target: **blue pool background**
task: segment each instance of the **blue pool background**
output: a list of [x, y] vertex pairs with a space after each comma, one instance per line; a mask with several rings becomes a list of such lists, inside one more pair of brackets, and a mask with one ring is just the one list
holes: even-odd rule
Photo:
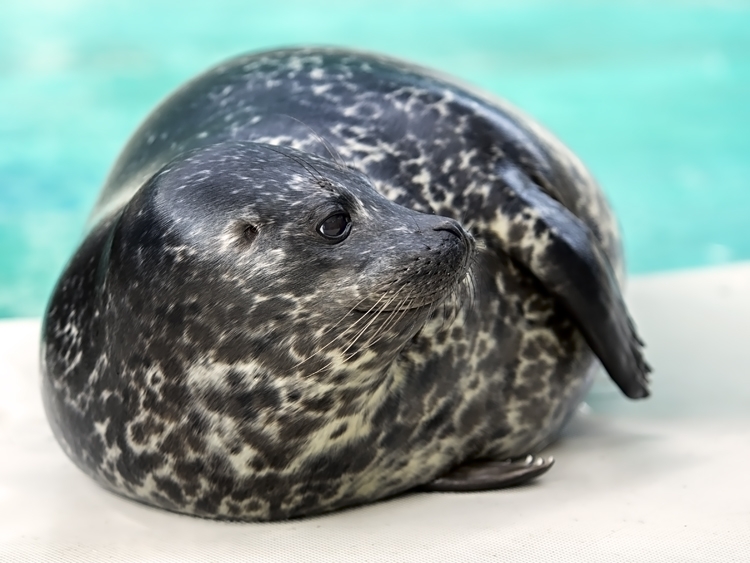
[[454, 2], [394, 0], [313, 2], [277, 0], [266, 2], [219, 0], [198, 4], [183, 1], [3, 0], [0, 4], [0, 317], [39, 316], [57, 276], [79, 240], [87, 216], [106, 173], [131, 132], [159, 100], [185, 80], [222, 59], [249, 50], [299, 44], [331, 44], [380, 51], [443, 70], [508, 99], [541, 121], [582, 157], [603, 185], [623, 225], [629, 271], [641, 273], [750, 259], [750, 3], [726, 1], [654, 2], [637, 1], [583, 2], [468, 0]]

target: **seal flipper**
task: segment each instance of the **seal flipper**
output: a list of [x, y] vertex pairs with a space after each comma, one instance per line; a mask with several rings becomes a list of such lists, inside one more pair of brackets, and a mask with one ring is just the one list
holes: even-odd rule
[[543, 458], [530, 455], [521, 460], [500, 461], [488, 460], [469, 462], [454, 469], [429, 483], [422, 486], [420, 490], [433, 491], [479, 491], [500, 489], [520, 485], [529, 481], [541, 475], [550, 469], [554, 463], [553, 457]]
[[643, 343], [638, 336], [623, 299], [609, 259], [589, 228], [569, 210], [547, 194], [516, 168], [501, 168], [499, 173], [504, 185], [500, 188], [502, 195], [494, 231], [500, 238], [500, 245], [505, 252], [529, 269], [540, 281], [569, 311], [591, 348], [618, 387], [630, 398], [643, 398], [648, 396], [648, 375], [650, 368], [643, 358], [641, 350]]

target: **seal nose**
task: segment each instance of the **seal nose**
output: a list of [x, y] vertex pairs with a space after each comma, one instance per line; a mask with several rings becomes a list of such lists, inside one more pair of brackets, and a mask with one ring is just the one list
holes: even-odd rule
[[445, 231], [449, 232], [458, 238], [463, 243], [467, 250], [471, 251], [474, 247], [474, 239], [457, 221], [445, 218], [440, 224], [433, 227], [433, 231]]
[[463, 240], [463, 230], [457, 222], [449, 219], [446, 219], [438, 225], [433, 227], [433, 230], [438, 231], [447, 231], [453, 234], [459, 238]]

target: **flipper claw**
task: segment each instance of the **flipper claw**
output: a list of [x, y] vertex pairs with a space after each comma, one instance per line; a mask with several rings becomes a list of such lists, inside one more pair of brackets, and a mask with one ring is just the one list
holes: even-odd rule
[[433, 491], [458, 492], [494, 490], [521, 485], [547, 472], [554, 465], [554, 460], [551, 456], [545, 457], [530, 455], [523, 459], [502, 461], [490, 460], [473, 461], [457, 467], [422, 487], [422, 490]]

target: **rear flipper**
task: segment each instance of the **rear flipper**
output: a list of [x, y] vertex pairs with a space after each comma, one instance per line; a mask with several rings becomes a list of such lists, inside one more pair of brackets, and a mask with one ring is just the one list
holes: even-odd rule
[[501, 197], [492, 231], [498, 238], [501, 249], [528, 269], [568, 310], [589, 345], [616, 384], [629, 398], [642, 398], [648, 396], [648, 375], [650, 368], [643, 358], [641, 350], [643, 343], [638, 336], [623, 299], [609, 259], [589, 228], [563, 205], [545, 193], [522, 172], [515, 168], [506, 168], [499, 171], [503, 184], [500, 190]]
[[530, 455], [521, 460], [498, 461], [488, 460], [471, 462], [460, 466], [421, 487], [422, 490], [431, 491], [464, 491], [462, 492], [493, 490], [521, 485], [541, 475], [550, 469], [554, 463], [553, 457], [543, 458]]

